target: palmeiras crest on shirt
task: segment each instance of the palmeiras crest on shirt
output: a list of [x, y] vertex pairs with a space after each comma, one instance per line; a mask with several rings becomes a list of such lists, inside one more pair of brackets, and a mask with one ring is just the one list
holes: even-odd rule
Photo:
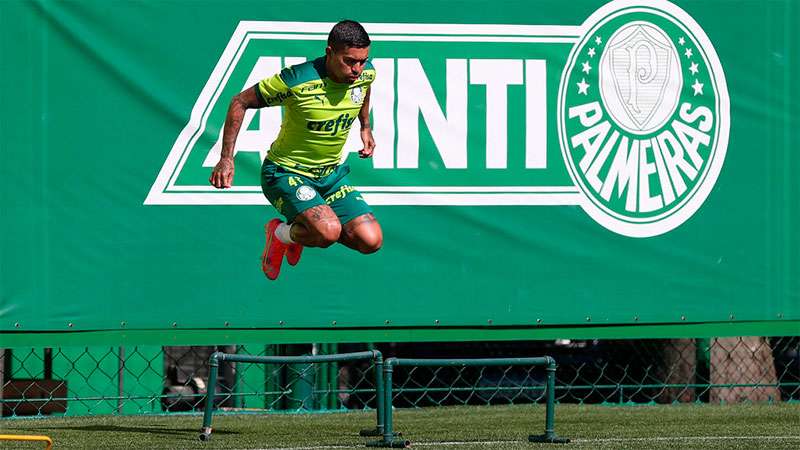
[[351, 90], [351, 99], [354, 104], [359, 104], [363, 102], [363, 88], [359, 86], [360, 87], [356, 87]]

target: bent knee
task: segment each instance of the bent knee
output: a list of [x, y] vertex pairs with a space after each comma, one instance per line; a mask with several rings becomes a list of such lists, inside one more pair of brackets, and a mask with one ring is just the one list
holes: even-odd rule
[[372, 231], [361, 235], [359, 240], [358, 251], [364, 254], [369, 254], [377, 252], [382, 246], [383, 241], [381, 232], [379, 229], [376, 231]]
[[337, 221], [325, 221], [323, 222], [318, 222], [315, 226], [315, 231], [317, 235], [317, 240], [320, 247], [326, 248], [332, 245], [338, 241], [342, 230], [341, 224]]

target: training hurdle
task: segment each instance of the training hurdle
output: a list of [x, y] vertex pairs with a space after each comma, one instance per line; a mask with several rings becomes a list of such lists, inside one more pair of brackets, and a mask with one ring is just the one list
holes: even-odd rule
[[211, 426], [219, 365], [223, 361], [262, 364], [301, 364], [324, 363], [360, 360], [372, 360], [375, 368], [376, 404], [377, 415], [375, 429], [362, 430], [358, 433], [362, 436], [385, 436], [383, 421], [385, 416], [384, 408], [383, 377], [384, 362], [381, 352], [374, 350], [370, 351], [323, 355], [289, 356], [257, 356], [233, 354], [218, 352], [213, 353], [209, 359], [209, 377], [207, 385], [207, 395], [201, 431], [199, 437], [202, 442], [210, 439], [212, 431]]
[[367, 447], [380, 447], [405, 448], [411, 445], [409, 440], [395, 438], [400, 434], [393, 431], [392, 405], [393, 397], [392, 377], [395, 366], [427, 367], [502, 366], [524, 365], [531, 366], [545, 366], [547, 371], [545, 433], [541, 435], [530, 435], [527, 441], [542, 443], [568, 443], [569, 439], [557, 436], [554, 429], [555, 413], [555, 382], [556, 364], [554, 359], [548, 356], [542, 357], [514, 358], [453, 359], [422, 359], [388, 358], [383, 365], [383, 381], [385, 385], [382, 390], [385, 397], [383, 404], [383, 409], [385, 416], [382, 420], [383, 428], [382, 440], [367, 443]]
[[0, 434], [0, 441], [11, 441], [34, 442], [45, 442], [45, 450], [51, 450], [53, 443], [51, 438], [47, 436], [39, 435], [8, 435]]

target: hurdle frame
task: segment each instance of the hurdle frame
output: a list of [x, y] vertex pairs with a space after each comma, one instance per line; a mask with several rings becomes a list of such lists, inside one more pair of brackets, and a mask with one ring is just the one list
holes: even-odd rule
[[364, 429], [359, 432], [359, 436], [385, 436], [383, 421], [385, 416], [384, 396], [383, 392], [384, 386], [383, 376], [384, 372], [384, 361], [381, 352], [377, 350], [323, 355], [285, 356], [260, 356], [233, 354], [218, 352], [213, 353], [209, 359], [209, 374], [203, 421], [199, 437], [202, 442], [210, 440], [213, 429], [211, 425], [213, 416], [214, 404], [219, 366], [221, 361], [261, 364], [309, 364], [364, 360], [373, 360], [375, 375], [376, 403], [376, 427], [372, 429]]
[[383, 404], [383, 409], [385, 416], [382, 421], [383, 427], [383, 435], [381, 440], [368, 442], [366, 447], [408, 448], [412, 443], [405, 438], [396, 439], [400, 434], [393, 431], [393, 409], [392, 405], [393, 397], [393, 372], [395, 366], [430, 367], [502, 366], [509, 365], [540, 367], [544, 365], [547, 374], [546, 397], [545, 432], [540, 435], [529, 435], [528, 441], [535, 443], [547, 443], [564, 444], [571, 441], [567, 438], [559, 437], [555, 432], [555, 384], [556, 362], [552, 357], [548, 356], [541, 357], [511, 358], [442, 359], [387, 358], [383, 363], [383, 381], [385, 385], [382, 390], [385, 397]]

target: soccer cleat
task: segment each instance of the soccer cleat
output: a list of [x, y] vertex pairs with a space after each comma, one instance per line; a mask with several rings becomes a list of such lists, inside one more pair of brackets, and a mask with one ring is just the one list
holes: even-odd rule
[[284, 255], [287, 249], [287, 245], [281, 242], [275, 235], [275, 230], [282, 221], [276, 218], [269, 221], [265, 226], [266, 243], [262, 257], [262, 269], [266, 277], [271, 280], [275, 280], [278, 276]]
[[294, 243], [292, 244], [288, 244], [286, 252], [286, 260], [289, 265], [294, 266], [299, 262], [301, 254], [303, 249], [303, 245], [298, 243]]

